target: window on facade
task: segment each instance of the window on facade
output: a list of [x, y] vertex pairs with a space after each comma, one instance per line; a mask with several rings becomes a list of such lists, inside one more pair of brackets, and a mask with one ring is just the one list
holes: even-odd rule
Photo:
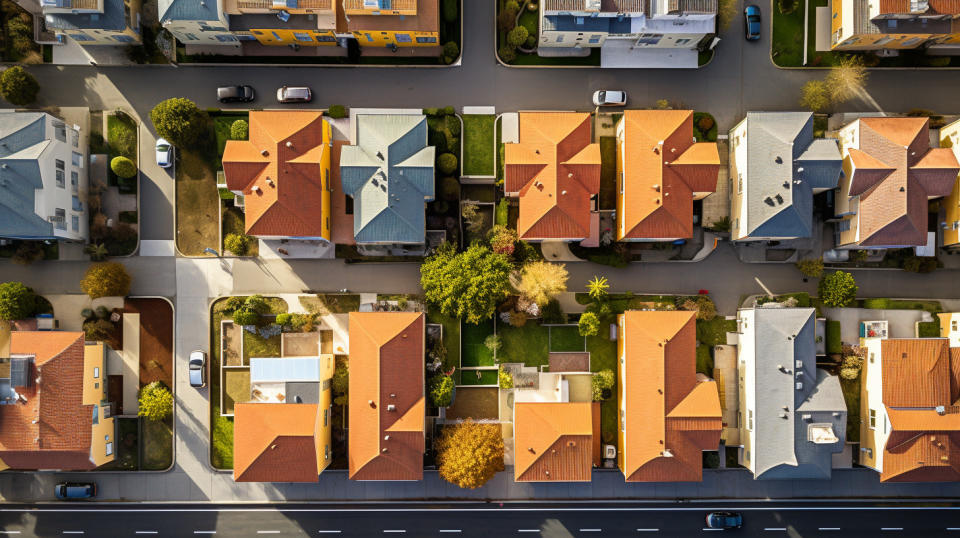
[[411, 41], [411, 37], [409, 34], [399, 33], [395, 35], [395, 38], [398, 43], [410, 43]]
[[99, 378], [100, 376], [100, 368], [98, 367], [94, 367], [94, 373], [93, 377], [95, 378]]
[[113, 35], [112, 38], [116, 41], [124, 43], [131, 43], [135, 41], [135, 39], [131, 36], [123, 34], [124, 35]]
[[94, 41], [94, 38], [84, 33], [79, 32], [70, 34], [70, 37], [76, 41]]
[[924, 38], [917, 37], [913, 37], [902, 42], [901, 45], [904, 46], [911, 46], [920, 43], [923, 39]]
[[753, 410], [748, 410], [748, 422], [747, 424], [748, 430], [752, 431], [753, 429]]
[[315, 36], [314, 36], [317, 42], [335, 42], [336, 38], [334, 36], [328, 35], [317, 35]]
[[870, 429], [875, 429], [876, 425], [877, 418], [876, 414], [876, 410], [873, 409], [869, 409], [869, 425]]
[[283, 40], [279, 35], [277, 32], [273, 31], [271, 33], [273, 36], [275, 40], [279, 41], [283, 41]]
[[373, 42], [374, 40], [371, 34], [369, 33], [365, 33], [365, 35], [367, 42]]
[[75, 232], [79, 232], [79, 216], [75, 215], [74, 214], [71, 218], [71, 223], [72, 231]]
[[325, 445], [325, 460], [328, 461], [329, 461], [331, 454], [330, 446], [329, 445]]
[[113, 454], [113, 444], [112, 442], [108, 442], [107, 444], [106, 442], [106, 455], [109, 456]]
[[437, 37], [417, 37], [416, 39], [417, 43], [437, 43]]
[[743, 183], [742, 174], [738, 173], [738, 188], [737, 190], [738, 194], [742, 194], [743, 190]]
[[98, 405], [94, 404], [92, 410], [92, 423], [95, 425], [99, 423], [99, 409]]
[[74, 194], [78, 191], [78, 172], [74, 171], [71, 171], [71, 189]]
[[309, 33], [303, 32], [294, 32], [294, 36], [297, 41], [309, 42], [313, 41], [312, 37]]
[[676, 45], [683, 45], [691, 42], [692, 40], [693, 39], [685, 38], [680, 38], [682, 39], [677, 39], [675, 42]]
[[195, 34], [191, 33], [185, 33], [184, 36], [189, 40], [199, 40], [199, 39]]
[[73, 211], [83, 211], [83, 205], [79, 198], [75, 195], [73, 196], [72, 197], [72, 207]]
[[53, 123], [54, 131], [56, 139], [62, 142], [66, 142], [66, 125], [62, 122], [58, 121]]
[[324, 408], [323, 415], [324, 426], [327, 426], [328, 424], [328, 418], [329, 410]]
[[72, 162], [73, 166], [79, 167], [83, 167], [83, 154], [76, 152], [72, 152], [71, 157]]
[[564, 40], [564, 34], [561, 34], [557, 35], [556, 43], [562, 43]]
[[625, 416], [621, 411], [620, 424], [620, 430], [621, 432], [625, 432]]
[[625, 185], [623, 172], [621, 172], [618, 176], [618, 181], [620, 195], [624, 193], [624, 183]]
[[591, 37], [588, 42], [590, 43], [588, 44], [599, 44], [601, 40], [599, 37]]
[[951, 330], [953, 331], [957, 331], [958, 329], [958, 322], [956, 321], [952, 321], [951, 324]]
[[350, 215], [354, 214], [354, 202], [352, 196], [348, 195], [345, 195], [345, 214]]
[[329, 173], [329, 169], [325, 169], [324, 171], [325, 189], [329, 191], [331, 190], [330, 187]]
[[227, 34], [218, 34], [215, 36], [218, 41], [223, 42], [232, 42], [237, 40], [233, 35]]
[[655, 45], [659, 43], [663, 36], [663, 34], [641, 34], [636, 44], [645, 45]]
[[54, 217], [56, 229], [62, 230], [66, 230], [66, 224], [65, 220], [66, 214], [65, 210], [61, 208], [56, 208]]
[[57, 187], [61, 188], [65, 188], [65, 165], [64, 161], [57, 159], [56, 162], [56, 183]]

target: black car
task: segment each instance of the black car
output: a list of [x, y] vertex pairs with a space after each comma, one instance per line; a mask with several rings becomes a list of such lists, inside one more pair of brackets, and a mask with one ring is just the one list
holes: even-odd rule
[[731, 512], [713, 512], [706, 515], [706, 527], [712, 529], [739, 529], [742, 525], [742, 517], [739, 513]]
[[240, 86], [235, 86], [219, 87], [217, 90], [217, 97], [220, 103], [249, 102], [253, 101], [255, 98], [255, 94], [254, 90], [251, 86], [244, 85]]
[[55, 495], [58, 500], [75, 500], [92, 498], [96, 496], [97, 491], [97, 487], [95, 483], [74, 483], [68, 482], [55, 485]]

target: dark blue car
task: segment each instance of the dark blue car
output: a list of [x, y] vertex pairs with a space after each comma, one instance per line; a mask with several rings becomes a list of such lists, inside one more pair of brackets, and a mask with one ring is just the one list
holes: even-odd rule
[[755, 5], [749, 5], [744, 9], [745, 23], [745, 36], [748, 41], [760, 40], [761, 24], [761, 15], [760, 8]]
[[712, 529], [739, 529], [742, 525], [742, 517], [739, 513], [729, 512], [711, 512], [706, 517], [706, 527]]
[[97, 488], [95, 483], [62, 483], [55, 486], [55, 495], [57, 499], [64, 500], [76, 500], [92, 498], [96, 496]]

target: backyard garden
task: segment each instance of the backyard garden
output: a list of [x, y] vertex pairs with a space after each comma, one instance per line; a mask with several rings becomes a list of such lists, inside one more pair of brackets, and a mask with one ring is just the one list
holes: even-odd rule
[[493, 176], [495, 172], [494, 152], [495, 140], [494, 131], [496, 120], [495, 115], [486, 115], [468, 114], [462, 116], [464, 127], [464, 135], [463, 176]]

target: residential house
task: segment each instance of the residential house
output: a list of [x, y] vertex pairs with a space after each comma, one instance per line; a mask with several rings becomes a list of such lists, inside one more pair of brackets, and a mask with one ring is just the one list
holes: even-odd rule
[[0, 469], [77, 471], [94, 469], [114, 460], [116, 430], [108, 395], [107, 378], [105, 366], [108, 346], [101, 342], [85, 342], [83, 332], [35, 331], [15, 331], [11, 333], [5, 328], [0, 347], [0, 422]]
[[[716, 0], [543, 0], [540, 4], [540, 36], [538, 45], [541, 49], [562, 48], [600, 48], [604, 65], [610, 66], [609, 56], [622, 55], [636, 62], [653, 61], [649, 66], [694, 68], [698, 66], [697, 50], [715, 35], [717, 4]], [[635, 63], [624, 66], [639, 66]]]
[[505, 143], [505, 196], [519, 198], [519, 214], [517, 229], [520, 238], [529, 241], [557, 240], [562, 241], [579, 241], [589, 238], [599, 238], [599, 218], [596, 198], [599, 192], [601, 161], [599, 144], [591, 142], [591, 116], [587, 113], [565, 112], [519, 112], [519, 143]]
[[348, 451], [350, 480], [421, 480], [423, 473], [423, 456], [425, 448], [425, 394], [424, 390], [425, 338], [424, 314], [413, 312], [351, 312], [349, 316], [350, 368], [348, 426], [350, 441]]
[[960, 164], [949, 148], [930, 148], [929, 119], [920, 117], [869, 117], [858, 119], [839, 130], [839, 138], [843, 159], [843, 172], [835, 202], [836, 222], [835, 226], [836, 246], [840, 249], [879, 249], [923, 246], [927, 244], [928, 200], [949, 195], [956, 182]]
[[340, 157], [340, 174], [343, 191], [352, 201], [354, 239], [357, 245], [422, 245], [425, 241], [425, 203], [434, 200], [435, 183], [434, 178], [435, 148], [427, 143], [428, 132], [426, 116], [407, 114], [355, 114], [351, 119], [354, 123], [355, 145], [342, 146]]
[[47, 29], [53, 30], [61, 41], [65, 35], [82, 45], [121, 45], [138, 44], [142, 42], [140, 24], [141, 0], [40, 0]]
[[776, 241], [810, 237], [814, 235], [813, 212], [813, 196], [837, 187], [841, 171], [841, 155], [835, 139], [815, 139], [813, 132], [813, 114], [809, 112], [748, 112], [746, 117], [730, 131], [730, 160], [731, 238], [738, 241]]
[[229, 16], [229, 26], [235, 37], [242, 41], [257, 41], [264, 45], [300, 46], [308, 47], [337, 45], [336, 27], [337, 23], [336, 8], [339, 0], [224, 0], [224, 10]]
[[[224, 0], [158, 0], [158, 17], [160, 24], [174, 36], [177, 40], [186, 45], [223, 45], [240, 46], [238, 39], [228, 28], [229, 24], [229, 17], [224, 9]], [[255, 39], [251, 35], [249, 39]]]
[[246, 234], [265, 239], [291, 238], [330, 241], [331, 237], [330, 208], [331, 174], [331, 128], [320, 111], [252, 111], [249, 116], [249, 141], [227, 141], [222, 161], [227, 188], [244, 198]]
[[338, 25], [338, 37], [349, 36], [355, 38], [361, 47], [439, 47], [439, 0], [342, 0], [344, 24]]
[[722, 426], [719, 393], [715, 382], [696, 372], [696, 334], [695, 313], [688, 311], [628, 311], [618, 316], [618, 373], [617, 388], [618, 410], [618, 465], [628, 482], [657, 482], [700, 481], [702, 477], [702, 452], [718, 450]]
[[859, 464], [879, 471], [881, 482], [907, 482], [960, 481], [960, 409], [956, 404], [960, 396], [957, 380], [960, 369], [960, 348], [950, 348], [948, 339], [940, 338], [880, 339], [867, 337], [862, 343], [868, 350], [861, 371], [861, 429]]
[[741, 446], [738, 463], [750, 470], [756, 479], [830, 479], [833, 455], [843, 451], [846, 431], [847, 408], [838, 378], [816, 367], [815, 308], [788, 308], [758, 307], [738, 311], [738, 356], [740, 411], [739, 421]]
[[626, 110], [616, 126], [617, 209], [616, 238], [621, 241], [669, 241], [693, 237], [694, 200], [699, 200], [716, 191], [720, 164], [716, 142], [695, 142], [693, 134], [693, 112], [688, 110]]
[[333, 354], [312, 357], [250, 358], [250, 403], [236, 403], [234, 410], [234, 480], [240, 482], [316, 482], [321, 472], [331, 463], [332, 395], [331, 383], [335, 366]]
[[0, 238], [13, 239], [86, 241], [88, 236], [88, 216], [86, 202], [88, 188], [86, 139], [77, 126], [69, 126], [62, 120], [44, 112], [18, 112], [3, 109], [0, 113], [0, 228]]
[[896, 54], [900, 51], [923, 49], [941, 54], [956, 54], [960, 47], [960, 27], [957, 23], [957, 17], [960, 13], [960, 4], [951, 0], [834, 0], [830, 2], [831, 10], [831, 49], [837, 51], [875, 51], [886, 54]]
[[940, 338], [948, 338], [950, 348], [960, 348], [960, 313], [941, 313], [937, 314], [939, 320], [940, 330]]
[[[940, 225], [942, 232], [942, 238], [941, 243], [943, 247], [953, 249], [960, 247], [960, 176], [958, 176], [949, 195], [941, 203], [943, 215]], [[945, 148], [950, 148], [956, 158], [960, 161], [960, 121], [955, 121], [939, 129], [940, 137], [940, 147]]]

